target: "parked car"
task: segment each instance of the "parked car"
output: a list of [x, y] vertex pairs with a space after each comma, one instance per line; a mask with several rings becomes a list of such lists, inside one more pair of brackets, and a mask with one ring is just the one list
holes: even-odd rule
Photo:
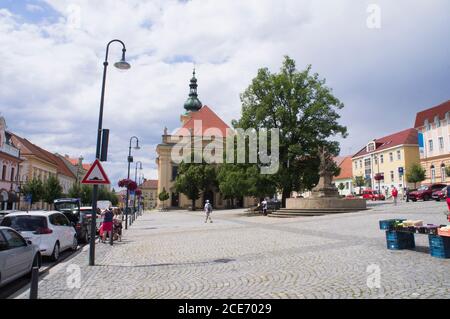
[[368, 200], [376, 201], [377, 200], [386, 200], [385, 195], [381, 194], [379, 191], [369, 190], [364, 190], [362, 193], [362, 198]]
[[6, 216], [1, 223], [0, 226], [10, 227], [16, 230], [26, 239], [39, 246], [39, 250], [42, 256], [48, 256], [54, 261], [58, 260], [62, 251], [69, 249], [76, 250], [78, 246], [78, 242], [75, 229], [70, 223], [68, 219], [61, 213], [57, 211], [33, 211], [28, 213], [27, 212], [13, 213]]
[[5, 216], [11, 213], [15, 212], [17, 211], [9, 210], [1, 210], [0, 213], [0, 224], [1, 222]]
[[447, 186], [440, 190], [434, 191], [432, 194], [432, 198], [437, 201], [444, 200], [446, 199], [447, 193]]
[[77, 236], [78, 241], [85, 243], [89, 242], [90, 234], [89, 230], [90, 228], [90, 224], [88, 224], [86, 219], [82, 213], [81, 215], [81, 204], [79, 199], [72, 198], [54, 199], [54, 209], [64, 214], [76, 230]]
[[33, 266], [41, 267], [41, 255], [39, 251], [39, 247], [24, 239], [18, 232], [11, 228], [0, 226], [0, 287], [12, 281], [25, 275], [30, 274]]
[[433, 192], [440, 190], [441, 190], [448, 185], [445, 184], [440, 183], [429, 185], [424, 185], [420, 186], [417, 190], [409, 193], [409, 199], [414, 202], [418, 200], [428, 201], [428, 200], [432, 199], [432, 196]]

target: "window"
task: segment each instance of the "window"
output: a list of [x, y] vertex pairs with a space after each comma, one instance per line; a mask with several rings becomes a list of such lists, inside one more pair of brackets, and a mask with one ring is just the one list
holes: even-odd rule
[[437, 128], [441, 127], [440, 126], [440, 120], [438, 116], [435, 116], [434, 121], [436, 129]]
[[391, 151], [389, 154], [390, 162], [393, 162], [394, 160], [393, 154]]
[[355, 169], [359, 168], [358, 167], [358, 163], [359, 162], [355, 161]]
[[349, 188], [349, 182], [346, 182], [345, 188], [348, 190]]
[[170, 180], [174, 181], [176, 178], [178, 174], [178, 166], [172, 166], [172, 179]]
[[390, 171], [391, 182], [393, 183], [394, 181], [394, 176], [395, 178], [394, 174], [394, 171]]
[[439, 137], [438, 141], [439, 139], [439, 146], [440, 150], [443, 150], [444, 148], [444, 142], [443, 137]]
[[380, 163], [383, 164], [384, 162], [384, 155], [382, 155], [384, 154], [380, 155]]
[[7, 169], [5, 164], [4, 166], [3, 164], [2, 175], [2, 180], [6, 180], [6, 169]]
[[14, 176], [15, 170], [13, 166], [11, 169], [11, 181], [15, 181], [15, 174]]
[[401, 152], [399, 149], [397, 152], [397, 160], [401, 160]]
[[17, 248], [27, 246], [27, 244], [22, 237], [15, 232], [15, 231], [7, 229], [4, 233], [4, 234], [9, 246], [9, 248]]
[[446, 173], [445, 164], [441, 164], [441, 182], [445, 182], [446, 177]]
[[374, 159], [374, 163], [377, 164], [378, 164], [378, 158], [375, 154]]
[[371, 166], [371, 160], [372, 159], [368, 158], [364, 160], [364, 164], [366, 168]]
[[429, 140], [428, 142], [429, 146], [429, 151], [432, 152], [433, 152], [433, 140]]
[[3, 236], [1, 230], [0, 232], [0, 251], [3, 251], [8, 249], [8, 244], [4, 237]]
[[436, 173], [434, 165], [432, 166], [431, 167], [431, 183], [435, 183]]
[[371, 152], [375, 150], [375, 143], [372, 142], [368, 144], [367, 147], [367, 152]]
[[362, 160], [360, 160], [359, 163], [360, 168], [362, 168], [363, 167]]
[[425, 120], [424, 124], [426, 131], [429, 131], [431, 128], [431, 126], [428, 120], [429, 119]]

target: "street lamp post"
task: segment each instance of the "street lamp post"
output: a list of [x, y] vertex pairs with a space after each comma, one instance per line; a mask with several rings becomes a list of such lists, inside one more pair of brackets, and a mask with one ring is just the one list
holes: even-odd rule
[[[127, 178], [129, 181], [130, 175], [130, 166], [133, 161], [133, 157], [131, 156], [132, 142], [134, 138], [136, 141], [136, 146], [133, 148], [138, 150], [140, 148], [139, 145], [139, 140], [136, 136], [132, 136], [130, 139], [129, 145], [128, 164]], [[126, 200], [125, 219], [126, 217], [125, 224], [125, 229], [129, 228], [128, 227], [128, 220], [129, 200], [129, 190], [127, 186]]]
[[[99, 115], [97, 136], [96, 155], [96, 159], [100, 159], [102, 129], [103, 113], [104, 102], [105, 88], [106, 77], [108, 62], [109, 46], [115, 42], [119, 42], [122, 46], [122, 57], [120, 61], [115, 63], [114, 66], [119, 69], [123, 70], [127, 70], [131, 67], [129, 63], [125, 61], [125, 56], [126, 48], [124, 43], [120, 40], [114, 39], [107, 44], [106, 49], [105, 60], [103, 64], [104, 67], [101, 93], [101, 97]], [[97, 201], [98, 185], [93, 185], [92, 203], [92, 207], [93, 211], [91, 221], [90, 249], [89, 258], [89, 265], [92, 266], [95, 264], [95, 247], [96, 225]]]
[[[139, 170], [142, 170], [142, 163], [143, 162], [139, 161], [135, 163], [135, 182], [138, 186], [137, 173], [138, 167], [139, 165]], [[135, 220], [136, 214], [136, 192], [133, 201], [133, 221]]]

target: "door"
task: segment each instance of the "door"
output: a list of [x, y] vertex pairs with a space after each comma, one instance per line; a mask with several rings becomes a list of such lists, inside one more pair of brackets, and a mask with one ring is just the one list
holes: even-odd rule
[[4, 271], [2, 275], [3, 277], [2, 281], [18, 277], [24, 274], [30, 270], [33, 256], [32, 255], [32, 250], [27, 244], [25, 240], [19, 234], [12, 230], [8, 229], [2, 231], [2, 232], [7, 243], [7, 249], [1, 252], [5, 255], [6, 259], [5, 260]]
[[60, 213], [56, 213], [49, 216], [49, 221], [51, 225], [53, 232], [52, 236], [54, 243], [51, 244], [54, 245], [58, 240], [60, 244], [60, 249], [63, 250], [67, 245], [67, 238], [65, 232], [65, 227], [62, 226], [63, 221], [64, 220], [60, 218], [61, 214]]
[[171, 200], [171, 206], [174, 207], [179, 207], [179, 193], [172, 193]]
[[58, 214], [57, 217], [59, 221], [59, 227], [61, 227], [61, 232], [64, 239], [64, 245], [60, 245], [63, 246], [60, 248], [67, 248], [72, 246], [74, 234], [74, 229], [67, 217], [62, 214]]

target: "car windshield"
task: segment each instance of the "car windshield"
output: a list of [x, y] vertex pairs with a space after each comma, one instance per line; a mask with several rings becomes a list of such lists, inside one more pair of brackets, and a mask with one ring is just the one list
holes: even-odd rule
[[18, 231], [35, 231], [41, 228], [46, 228], [47, 226], [46, 218], [42, 216], [37, 216], [21, 215], [19, 216], [7, 216], [1, 221], [1, 226], [10, 227]]
[[425, 186], [420, 186], [418, 189], [418, 191], [424, 191], [428, 190], [429, 187], [424, 185]]
[[65, 210], [65, 211], [69, 210], [73, 211], [74, 210], [78, 210], [78, 204], [75, 202], [58, 202], [54, 204], [55, 209], [59, 211]]

